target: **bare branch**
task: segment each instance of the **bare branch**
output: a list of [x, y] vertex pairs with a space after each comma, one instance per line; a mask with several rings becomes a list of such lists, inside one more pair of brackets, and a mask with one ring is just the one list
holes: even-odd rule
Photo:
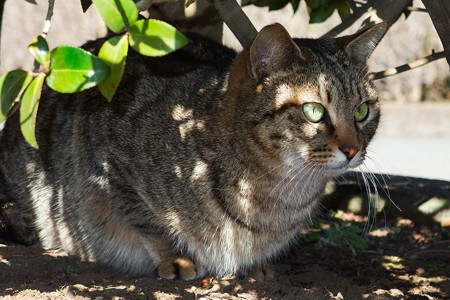
[[48, 0], [48, 8], [43, 30], [41, 35], [42, 35], [45, 39], [51, 27], [51, 19], [53, 15], [55, 0]]
[[388, 23], [388, 28], [394, 24], [399, 18], [407, 7], [411, 5], [412, 0], [394, 0], [396, 1], [388, 0], [378, 0], [374, 1], [368, 1], [372, 4], [373, 8], [368, 14], [369, 16], [364, 21], [360, 29], [365, 29], [370, 27], [377, 23], [384, 22]]
[[428, 11], [426, 9], [417, 7], [410, 6], [406, 8], [408, 9], [406, 10], [413, 12], [423, 12], [428, 13]]
[[447, 0], [422, 0], [425, 6], [428, 11], [435, 28], [439, 36], [443, 46], [447, 62], [450, 67], [450, 21], [449, 17], [450, 11], [449, 12], [450, 6]]
[[343, 31], [348, 28], [352, 25], [363, 15], [364, 15], [371, 6], [371, 4], [370, 3], [366, 3], [360, 7], [357, 7], [354, 11], [352, 8], [353, 12], [350, 16], [349, 16], [341, 23], [333, 28], [324, 35], [325, 36], [335, 37]]
[[[48, 0], [48, 8], [43, 30], [41, 34], [42, 37], [46, 38], [51, 27], [51, 19], [53, 15], [55, 0]], [[34, 62], [34, 71], [35, 73], [39, 72], [40, 66], [39, 62], [36, 59]]]
[[442, 52], [432, 53], [432, 54], [422, 58], [403, 65], [378, 72], [369, 74], [368, 77], [372, 80], [376, 80], [391, 76], [423, 66], [429, 63], [438, 59], [445, 58], [445, 54], [443, 50]]
[[250, 43], [257, 34], [257, 30], [251, 22], [243, 11], [239, 4], [234, 0], [213, 0], [214, 5], [220, 16], [230, 29], [239, 41], [242, 46], [245, 47]]

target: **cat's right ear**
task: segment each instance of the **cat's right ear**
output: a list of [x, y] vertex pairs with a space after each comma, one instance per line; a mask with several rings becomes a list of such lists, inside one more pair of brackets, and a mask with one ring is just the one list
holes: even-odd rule
[[387, 23], [383, 22], [375, 25], [367, 29], [357, 33], [353, 35], [341, 37], [336, 39], [338, 44], [349, 56], [352, 59], [358, 64], [365, 66], [367, 60], [374, 50], [384, 35], [387, 29]]
[[275, 23], [275, 24], [264, 27], [257, 35], [251, 44], [249, 56], [250, 61], [248, 65], [250, 75], [258, 82], [273, 73], [291, 65], [293, 60], [298, 59], [300, 51], [286, 30], [282, 25]]

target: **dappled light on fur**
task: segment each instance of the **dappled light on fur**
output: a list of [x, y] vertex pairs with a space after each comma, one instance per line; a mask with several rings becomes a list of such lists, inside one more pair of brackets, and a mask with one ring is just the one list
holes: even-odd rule
[[172, 118], [176, 121], [182, 122], [178, 126], [181, 139], [184, 140], [188, 134], [194, 130], [205, 130], [205, 122], [202, 120], [194, 120], [194, 114], [193, 109], [187, 109], [183, 106], [178, 104], [174, 106], [172, 113]]

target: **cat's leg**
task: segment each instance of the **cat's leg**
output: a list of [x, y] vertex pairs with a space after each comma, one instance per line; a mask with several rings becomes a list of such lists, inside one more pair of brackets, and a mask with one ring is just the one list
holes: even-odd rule
[[175, 249], [173, 241], [170, 240], [168, 235], [161, 232], [156, 234], [155, 232], [146, 235], [146, 247], [156, 267], [157, 273], [158, 276], [165, 279], [176, 279], [189, 280], [200, 277], [204, 274], [204, 269], [200, 263], [194, 258], [184, 255]]

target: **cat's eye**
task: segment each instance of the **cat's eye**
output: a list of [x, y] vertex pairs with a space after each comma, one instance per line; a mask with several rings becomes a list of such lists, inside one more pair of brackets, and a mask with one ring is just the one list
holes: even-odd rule
[[369, 104], [368, 106], [367, 102], [364, 102], [356, 109], [354, 113], [354, 117], [356, 122], [360, 122], [364, 121], [367, 117], [369, 112]]
[[306, 118], [311, 122], [316, 123], [320, 122], [323, 118], [325, 114], [325, 110], [323, 106], [318, 103], [312, 102], [310, 103], [305, 103], [303, 106], [303, 112]]

